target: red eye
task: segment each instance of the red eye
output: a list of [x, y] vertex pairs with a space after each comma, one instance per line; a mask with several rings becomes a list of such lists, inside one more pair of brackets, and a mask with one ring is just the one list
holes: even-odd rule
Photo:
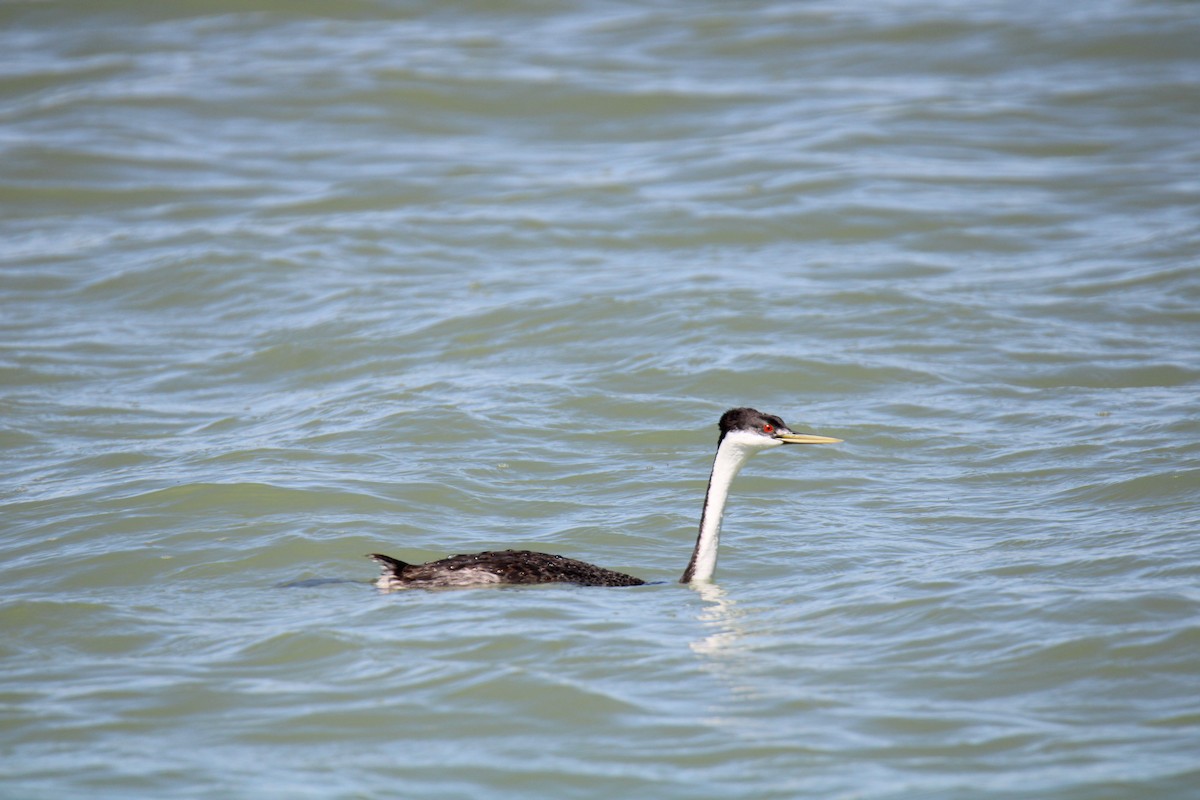
[[769, 434], [774, 432], [774, 426], [769, 424], [765, 424], [761, 427], [763, 432]]

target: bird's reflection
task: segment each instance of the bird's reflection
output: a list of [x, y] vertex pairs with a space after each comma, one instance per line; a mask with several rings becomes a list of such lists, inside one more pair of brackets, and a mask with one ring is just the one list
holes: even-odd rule
[[690, 648], [698, 654], [709, 656], [718, 656], [736, 651], [744, 634], [739, 622], [744, 613], [738, 610], [736, 601], [728, 596], [720, 586], [712, 583], [701, 583], [692, 585], [705, 604], [697, 617], [709, 634], [690, 643]]

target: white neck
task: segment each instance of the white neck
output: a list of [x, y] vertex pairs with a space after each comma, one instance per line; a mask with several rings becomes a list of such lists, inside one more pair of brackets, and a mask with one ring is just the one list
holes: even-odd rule
[[760, 443], [751, 444], [736, 434], [729, 434], [723, 438], [718, 448], [710, 477], [702, 514], [697, 541], [688, 565], [680, 580], [681, 583], [710, 582], [716, 567], [721, 523], [731, 484], [747, 459], [762, 447]]

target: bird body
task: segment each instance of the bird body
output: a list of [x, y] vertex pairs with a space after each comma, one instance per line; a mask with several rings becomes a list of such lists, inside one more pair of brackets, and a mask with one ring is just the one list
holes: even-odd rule
[[645, 584], [642, 579], [563, 556], [530, 551], [504, 550], [459, 555], [421, 564], [409, 564], [382, 554], [373, 554], [369, 556], [383, 567], [383, 573], [375, 585], [385, 589], [414, 588], [463, 587], [509, 584], [569, 583], [587, 586], [631, 586]]
[[[382, 574], [375, 584], [382, 589], [457, 587], [476, 587], [492, 585], [562, 583], [591, 586], [632, 586], [645, 584], [645, 580], [566, 557], [530, 551], [503, 550], [460, 555], [421, 564], [412, 564], [378, 553], [368, 555], [382, 567]], [[686, 583], [710, 581], [715, 570], [721, 523], [732, 481], [749, 458], [760, 451], [788, 444], [816, 444], [841, 442], [835, 438], [792, 432], [779, 417], [747, 408], [735, 408], [724, 413], [720, 420], [718, 446], [706, 493], [697, 540], [687, 567], [679, 582]]]

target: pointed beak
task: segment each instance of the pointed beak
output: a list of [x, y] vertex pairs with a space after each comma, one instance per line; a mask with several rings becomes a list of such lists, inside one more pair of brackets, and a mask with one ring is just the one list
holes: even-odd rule
[[776, 434], [775, 438], [786, 444], [830, 444], [844, 441], [836, 438], [804, 433], [795, 433], [789, 432]]

